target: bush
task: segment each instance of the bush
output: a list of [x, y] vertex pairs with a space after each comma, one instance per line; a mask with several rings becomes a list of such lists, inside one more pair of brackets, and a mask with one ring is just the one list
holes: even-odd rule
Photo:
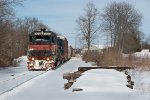
[[87, 62], [91, 62], [91, 61], [96, 63], [98, 67], [99, 66], [112, 66], [127, 67], [132, 67], [139, 68], [145, 70], [150, 70], [150, 58], [146, 57], [144, 58], [140, 58], [133, 56], [135, 55], [129, 54], [125, 56], [122, 54], [114, 50], [105, 50], [102, 52], [94, 52], [90, 51], [89, 53], [87, 52], [83, 54], [82, 59]]

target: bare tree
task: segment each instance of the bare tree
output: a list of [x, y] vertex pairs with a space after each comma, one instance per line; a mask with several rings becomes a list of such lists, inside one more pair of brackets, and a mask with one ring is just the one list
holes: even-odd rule
[[15, 13], [14, 11], [14, 7], [16, 7], [16, 5], [21, 5], [24, 0], [0, 0], [0, 24], [3, 23], [1, 22], [9, 19], [13, 17], [14, 17]]
[[[104, 12], [102, 15], [103, 23], [102, 22], [103, 30], [108, 33], [110, 37], [111, 43], [112, 46], [116, 46], [118, 50], [122, 52], [123, 51], [125, 46], [123, 45], [128, 45], [130, 44], [126, 44], [128, 40], [133, 40], [132, 42], [140, 41], [139, 28], [141, 24], [142, 15], [131, 5], [127, 3], [123, 2], [120, 3], [114, 2], [105, 7]], [[128, 39], [129, 37], [133, 39]], [[139, 43], [140, 45], [140, 42], [136, 42]], [[133, 44], [135, 44], [134, 42]]]
[[0, 52], [0, 66], [8, 66], [12, 64], [14, 58], [17, 58], [23, 55], [26, 55], [27, 51], [28, 35], [30, 33], [35, 30], [42, 28], [47, 28], [47, 26], [45, 25], [40, 21], [36, 18], [26, 18], [24, 19], [18, 19], [14, 21], [8, 20], [1, 25], [2, 30], [0, 32], [2, 33], [1, 36], [2, 38], [0, 40], [0, 47], [1, 45]]
[[37, 30], [43, 28], [49, 29], [47, 25], [43, 24], [39, 19], [36, 18], [26, 17], [23, 19], [17, 18], [19, 19], [15, 20], [15, 26], [14, 24], [15, 27], [14, 28], [19, 30], [17, 31], [22, 31], [22, 33], [27, 34], [28, 34], [34, 31], [35, 30]]
[[12, 47], [14, 46], [13, 41], [14, 31], [12, 27], [13, 27], [12, 20], [15, 16], [13, 15], [15, 15], [14, 8], [15, 7], [21, 4], [23, 0], [0, 0], [0, 30], [1, 28], [0, 33], [0, 48], [1, 46], [0, 51], [0, 66], [6, 66], [10, 65], [13, 59], [13, 52], [14, 54], [13, 50], [16, 49]]
[[19, 19], [19, 17], [14, 23], [14, 30], [15, 30], [17, 34], [16, 39], [17, 37], [17, 42], [16, 40], [18, 47], [18, 54], [20, 51], [20, 53], [19, 57], [21, 55], [25, 55], [27, 51], [28, 34], [29, 34], [34, 31], [43, 28], [49, 29], [48, 26], [47, 26], [40, 21], [36, 18], [33, 18], [27, 17], [23, 19]]
[[96, 33], [100, 30], [100, 25], [99, 20], [100, 22], [99, 17], [99, 12], [98, 10], [92, 2], [89, 2], [86, 6], [84, 10], [85, 11], [85, 15], [84, 16], [80, 16], [77, 20], [77, 24], [79, 29], [81, 33], [82, 39], [86, 41], [85, 42], [88, 48], [88, 52], [90, 50], [91, 42], [93, 42], [96, 37]]
[[27, 48], [28, 37], [28, 33], [34, 30], [35, 29], [46, 27], [48, 27], [45, 25], [40, 21], [36, 18], [31, 18], [19, 19], [14, 21], [15, 17], [15, 15], [14, 8], [19, 5], [21, 5], [22, 1], [25, 1], [23, 0], [0, 0], [0, 34], [0, 66], [8, 66], [12, 64], [13, 60], [13, 59], [26, 54]]
[[0, 35], [0, 66], [8, 66], [12, 64], [13, 60], [13, 59], [26, 54], [27, 49], [28, 35], [30, 33], [35, 30], [42, 28], [48, 28], [48, 27], [36, 18], [30, 18], [26, 17], [25, 19], [19, 19], [15, 20], [15, 13], [14, 8], [19, 5], [21, 5], [23, 0], [0, 0]]

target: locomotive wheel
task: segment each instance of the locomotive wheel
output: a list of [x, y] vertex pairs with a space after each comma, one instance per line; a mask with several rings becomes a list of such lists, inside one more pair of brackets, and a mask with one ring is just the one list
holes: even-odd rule
[[56, 67], [58, 63], [57, 60], [54, 65]]
[[28, 71], [32, 71], [33, 70], [28, 67]]

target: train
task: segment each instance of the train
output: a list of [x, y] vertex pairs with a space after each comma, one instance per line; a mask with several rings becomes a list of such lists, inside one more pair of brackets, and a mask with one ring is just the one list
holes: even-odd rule
[[47, 70], [45, 71], [56, 68], [59, 65], [65, 62], [71, 58], [72, 54], [72, 48], [69, 44], [68, 46], [68, 41], [66, 37], [58, 34], [52, 31], [49, 31], [45, 29], [42, 29], [34, 31], [33, 32], [29, 34], [28, 45], [27, 56], [28, 60], [27, 65], [29, 71], [36, 70]]

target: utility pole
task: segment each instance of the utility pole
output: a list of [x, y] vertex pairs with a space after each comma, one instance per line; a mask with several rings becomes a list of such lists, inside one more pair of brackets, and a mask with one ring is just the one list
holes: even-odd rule
[[75, 36], [75, 55], [76, 53], [76, 37], [78, 36]]
[[77, 39], [76, 33], [70, 33], [75, 35], [74, 37], [73, 35], [74, 41], [74, 52], [76, 55], [76, 41], [77, 43], [76, 39]]

